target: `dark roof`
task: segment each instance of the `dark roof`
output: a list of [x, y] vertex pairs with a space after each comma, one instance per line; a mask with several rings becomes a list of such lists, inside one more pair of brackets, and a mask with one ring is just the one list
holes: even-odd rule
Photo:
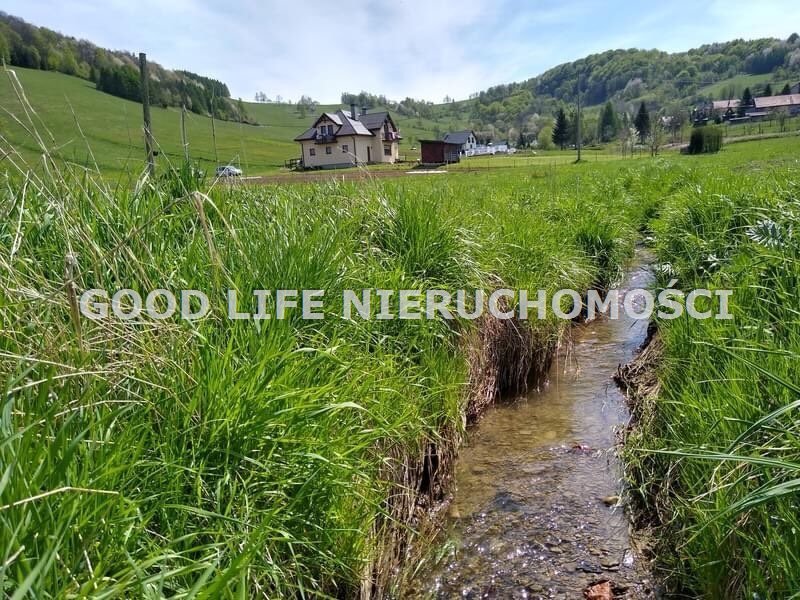
[[294, 139], [296, 141], [304, 141], [317, 139], [317, 131], [316, 127], [323, 118], [326, 118], [338, 126], [334, 133], [334, 137], [341, 136], [350, 136], [354, 135], [369, 136], [374, 136], [362, 123], [349, 117], [345, 112], [340, 110], [334, 113], [324, 113], [315, 120], [313, 126]]
[[339, 112], [335, 113], [324, 112], [316, 119], [312, 126], [316, 127], [323, 118], [326, 118], [331, 121], [335, 124], [341, 126], [343, 122], [339, 116]]
[[443, 140], [419, 140], [420, 144], [433, 144], [451, 146], [461, 146], [461, 144], [455, 142]]
[[382, 111], [383, 112], [369, 113], [358, 115], [358, 121], [362, 123], [368, 130], [374, 130], [380, 128], [387, 118], [394, 124], [388, 112]]
[[316, 127], [311, 127], [304, 132], [300, 135], [295, 138], [294, 137], [294, 141], [302, 141], [315, 139], [317, 132]]
[[444, 135], [443, 140], [448, 142], [457, 144], [462, 145], [467, 143], [470, 135], [474, 136], [474, 132], [470, 130], [465, 130], [456, 132], [448, 133]]

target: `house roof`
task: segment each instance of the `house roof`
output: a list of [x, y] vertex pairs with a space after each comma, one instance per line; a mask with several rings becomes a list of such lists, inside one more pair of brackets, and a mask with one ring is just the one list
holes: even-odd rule
[[786, 107], [800, 105], [800, 94], [789, 94], [785, 95], [758, 97], [754, 99], [756, 108], [759, 109], [773, 108]]
[[444, 135], [443, 140], [448, 142], [457, 144], [462, 145], [467, 143], [471, 134], [474, 138], [474, 132], [470, 130], [463, 130], [465, 131], [460, 131], [448, 133]]
[[735, 109], [739, 107], [740, 101], [739, 99], [731, 99], [729, 100], [721, 100], [712, 102], [712, 106], [713, 110], [727, 110], [728, 108]]
[[353, 119], [346, 114], [345, 112], [340, 110], [336, 113], [342, 118], [342, 126], [340, 130], [336, 132], [336, 135], [365, 135], [369, 136], [373, 135], [365, 125], [357, 119]]
[[342, 121], [338, 114], [342, 111], [339, 111], [335, 113], [325, 112], [320, 115], [314, 123], [313, 126], [318, 125], [320, 121], [326, 118], [331, 121], [337, 125], [342, 125]]
[[315, 127], [311, 127], [304, 132], [298, 136], [293, 139], [296, 141], [303, 141], [315, 139], [317, 134], [317, 130]]
[[364, 124], [357, 120], [353, 119], [340, 109], [334, 113], [322, 113], [314, 122], [312, 126], [294, 139], [296, 141], [305, 141], [317, 139], [317, 126], [322, 120], [326, 118], [331, 121], [337, 126], [334, 132], [333, 137], [358, 135], [361, 136], [374, 136]]
[[382, 111], [383, 112], [369, 113], [358, 115], [358, 121], [362, 123], [367, 129], [372, 130], [379, 129], [387, 118], [394, 124], [388, 112]]
[[447, 146], [461, 146], [461, 144], [455, 142], [443, 140], [419, 140], [420, 144], [431, 144]]

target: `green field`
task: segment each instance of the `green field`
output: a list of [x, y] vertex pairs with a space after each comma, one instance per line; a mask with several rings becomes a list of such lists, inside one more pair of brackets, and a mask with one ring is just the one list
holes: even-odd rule
[[[800, 136], [728, 145], [718, 155], [621, 158], [603, 151], [576, 165], [571, 154], [486, 158], [488, 168], [470, 171], [468, 160], [444, 176], [285, 186], [193, 187], [174, 178], [128, 186], [125, 169], [141, 169], [137, 105], [99, 94], [76, 78], [19, 70], [35, 115], [26, 126], [47, 140], [46, 123], [65, 158], [22, 173], [6, 166], [0, 244], [4, 273], [0, 290], [0, 372], [6, 391], [0, 414], [0, 589], [14, 598], [287, 598], [342, 598], [390, 590], [402, 596], [403, 566], [397, 559], [417, 532], [414, 508], [441, 499], [466, 422], [482, 404], [521, 388], [530, 371], [541, 369], [569, 325], [562, 320], [518, 321], [506, 330], [485, 319], [346, 320], [340, 307], [343, 290], [578, 289], [614, 285], [638, 242], [646, 240], [657, 254], [658, 286], [735, 288], [734, 321], [659, 321], [665, 355], [655, 368], [662, 385], [660, 395], [635, 408], [640, 418], [626, 445], [630, 490], [659, 540], [661, 572], [673, 588], [711, 598], [786, 597], [800, 588], [800, 543], [797, 499], [800, 477], [797, 365], [800, 354], [800, 321], [798, 317]], [[205, 319], [89, 319], [78, 310], [78, 298], [86, 289], [196, 290], [209, 296], [211, 312]], [[263, 128], [219, 123], [218, 142], [250, 169], [275, 170], [282, 146], [266, 134], [301, 121], [283, 106], [258, 106]], [[226, 292], [232, 289], [249, 299], [251, 289], [325, 290], [324, 319], [307, 321], [293, 308], [284, 319], [234, 320], [227, 318]], [[157, 109], [153, 124], [170, 156], [180, 157], [177, 111]], [[66, 102], [52, 102], [54, 81], [71, 103], [102, 172], [86, 176], [86, 148]], [[3, 135], [33, 163], [37, 148], [3, 115]], [[190, 117], [189, 140], [209, 139], [209, 119]], [[17, 101], [3, 84], [3, 108]]]
[[787, 79], [776, 79], [775, 75], [771, 73], [751, 75], [743, 74], [708, 85], [698, 89], [697, 95], [710, 96], [716, 100], [724, 100], [730, 98], [741, 98], [745, 88], [749, 87], [753, 93], [768, 83], [771, 83], [773, 94], [778, 94], [787, 83], [792, 84], [797, 82]]
[[[97, 91], [91, 82], [54, 72], [14, 68], [28, 101], [35, 111], [43, 142], [49, 151], [76, 164], [91, 168], [95, 165], [107, 176], [141, 169], [144, 153], [141, 105]], [[215, 125], [217, 153], [215, 158], [211, 119], [187, 112], [186, 125], [190, 156], [201, 168], [210, 171], [219, 164], [238, 164], [248, 176], [274, 173], [282, 168], [285, 161], [298, 156], [300, 147], [292, 140], [309, 126], [315, 115], [301, 116], [296, 106], [285, 104], [266, 104], [246, 103], [248, 113], [259, 122], [259, 127], [217, 120]], [[23, 109], [7, 73], [0, 76], [0, 126], [6, 151], [12, 147], [28, 162], [36, 162], [41, 154], [39, 145], [17, 120], [25, 121]], [[152, 125], [159, 152], [158, 163], [162, 168], [169, 164], [180, 165], [183, 159], [179, 109], [152, 107]], [[439, 122], [393, 115], [404, 138], [400, 153], [409, 160], [416, 160], [418, 152], [411, 149], [418, 139], [434, 137], [434, 129], [464, 123], [445, 121]], [[338, 110], [340, 106], [322, 106], [317, 110]]]

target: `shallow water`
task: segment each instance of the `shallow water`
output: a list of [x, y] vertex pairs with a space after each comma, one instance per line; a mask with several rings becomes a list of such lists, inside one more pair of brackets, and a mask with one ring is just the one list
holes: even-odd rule
[[[653, 598], [647, 573], [638, 554], [631, 549], [629, 521], [623, 507], [607, 505], [621, 492], [621, 468], [614, 452], [615, 433], [629, 418], [623, 397], [611, 378], [619, 365], [628, 362], [646, 337], [647, 322], [628, 319], [621, 309], [619, 320], [602, 319], [574, 328], [572, 349], [557, 358], [544, 387], [515, 402], [495, 406], [468, 435], [467, 445], [460, 452], [456, 476], [456, 489], [445, 532], [437, 542], [444, 556], [437, 565], [415, 582], [414, 598], [583, 598], [583, 589], [597, 581], [611, 580], [617, 598]], [[653, 278], [640, 255], [623, 283], [622, 288], [648, 287]]]

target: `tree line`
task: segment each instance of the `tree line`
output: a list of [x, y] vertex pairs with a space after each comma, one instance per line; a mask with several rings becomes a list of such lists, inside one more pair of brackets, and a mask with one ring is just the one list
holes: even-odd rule
[[[32, 25], [19, 18], [0, 12], [0, 60], [13, 66], [59, 72], [93, 82], [98, 90], [133, 101], [141, 102], [141, 86], [137, 57], [131, 53], [105, 50], [85, 40], [78, 40], [48, 29]], [[149, 67], [150, 72], [149, 93], [152, 104], [164, 107], [184, 107], [195, 113], [215, 116], [220, 119], [252, 122], [246, 113], [243, 103], [232, 101], [228, 87], [223, 82], [186, 71], [170, 71], [151, 61]]]

